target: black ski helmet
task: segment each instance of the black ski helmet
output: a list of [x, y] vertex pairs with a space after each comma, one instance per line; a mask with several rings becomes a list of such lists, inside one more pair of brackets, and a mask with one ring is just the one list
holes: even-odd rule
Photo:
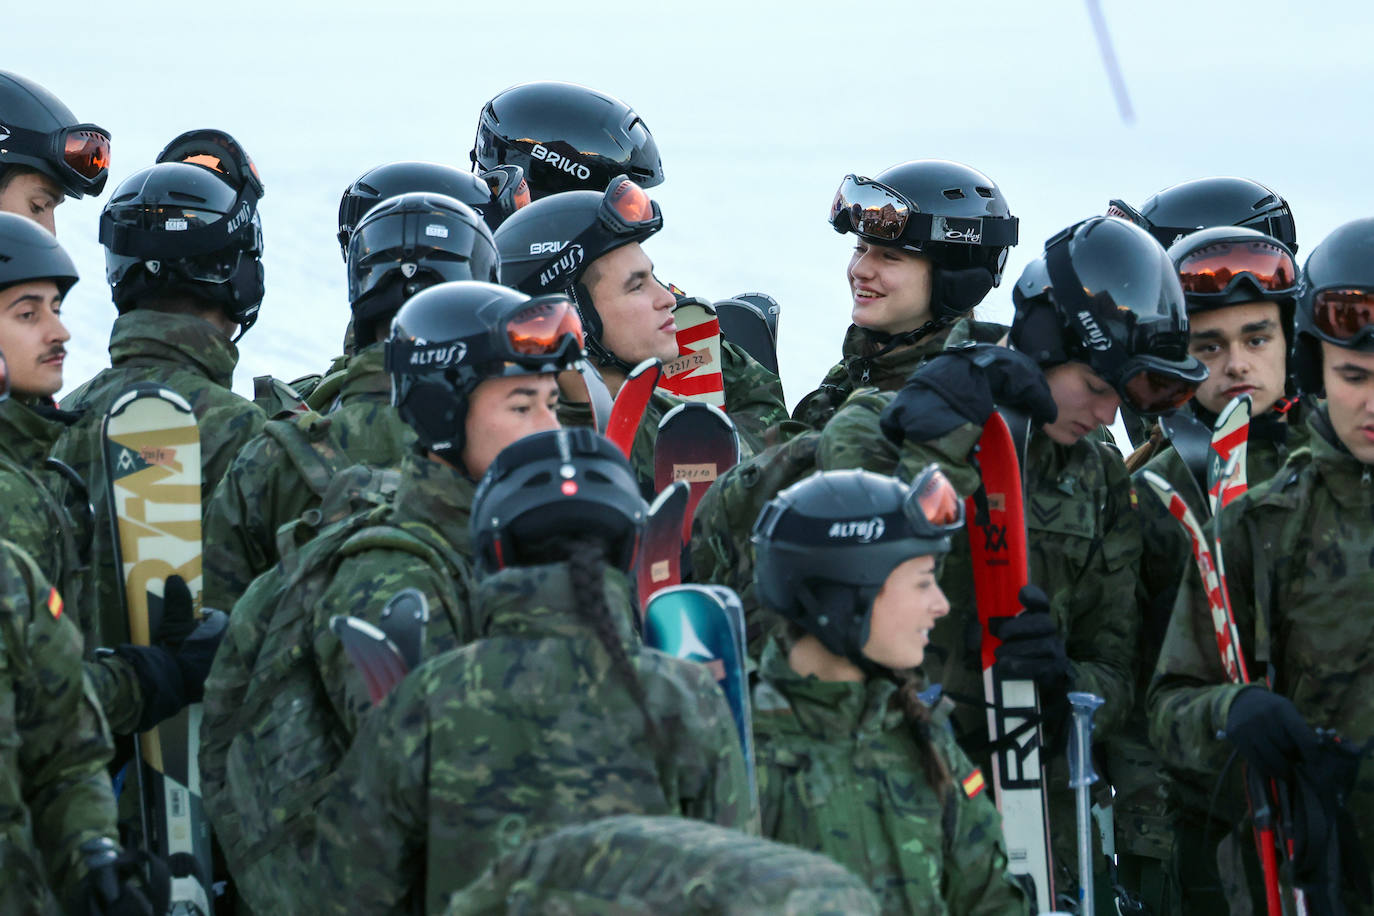
[[891, 477], [860, 470], [818, 472], [783, 490], [761, 510], [750, 537], [755, 551], [755, 584], [760, 602], [817, 636], [827, 649], [864, 667], [872, 665], [861, 652], [868, 641], [873, 602], [891, 572], [906, 560], [924, 555], [949, 553], [951, 533], [963, 525], [963, 505], [942, 473], [933, 464], [921, 472], [911, 487]]
[[78, 122], [70, 109], [48, 90], [34, 82], [11, 72], [0, 70], [0, 178], [10, 166], [22, 166], [36, 170], [56, 182], [68, 196], [80, 199], [85, 194], [100, 195], [107, 180], [110, 160], [110, 132], [93, 124]]
[[837, 232], [853, 232], [869, 242], [915, 252], [931, 260], [935, 270], [932, 283], [932, 313], [936, 319], [955, 320], [970, 310], [1000, 283], [1009, 248], [1017, 243], [1019, 223], [997, 185], [983, 173], [957, 162], [936, 159], [911, 160], [884, 170], [874, 179], [847, 175], [833, 199], [828, 221]]
[[349, 237], [365, 214], [381, 201], [403, 194], [418, 192], [436, 193], [455, 199], [477, 211], [493, 231], [513, 212], [528, 201], [528, 188], [521, 189], [524, 178], [513, 169], [495, 172], [490, 176], [478, 175], [444, 164], [421, 161], [397, 161], [375, 167], [362, 174], [345, 190], [340, 201], [337, 236], [343, 256], [347, 260]]
[[1343, 224], [1334, 230], [1311, 252], [1304, 268], [1304, 283], [1297, 311], [1296, 336], [1293, 355], [1294, 374], [1303, 393], [1321, 396], [1324, 390], [1321, 341], [1367, 353], [1374, 352], [1374, 218], [1362, 218]]
[[13, 213], [0, 212], [0, 291], [19, 283], [37, 280], [51, 280], [55, 282], [61, 295], [65, 296], [79, 277], [74, 263], [53, 235], [37, 223]]
[[473, 209], [456, 199], [437, 193], [413, 192], [386, 199], [369, 210], [350, 235], [347, 260], [349, 288], [355, 338], [364, 345], [374, 341], [379, 322], [396, 312], [406, 300], [425, 287], [446, 281], [471, 280], [500, 283], [499, 258], [490, 229]]
[[615, 98], [580, 85], [563, 82], [543, 81], [520, 84], [506, 89], [486, 103], [480, 115], [474, 147], [470, 154], [473, 164], [489, 170], [506, 164], [522, 167], [534, 200], [561, 192], [575, 190], [600, 190], [615, 176], [627, 175], [643, 188], [652, 187], [663, 182], [663, 171], [657, 146], [645, 123], [632, 108]]
[[1124, 402], [1141, 414], [1152, 415], [1176, 408], [1188, 400], [1207, 376], [1206, 367], [1188, 352], [1189, 339], [1187, 313], [1177, 272], [1164, 249], [1145, 230], [1116, 217], [1091, 217], [1060, 232], [1046, 241], [1044, 253], [1026, 266], [1013, 291], [1015, 312], [1009, 342], [1045, 368], [1071, 361], [1084, 363], [1118, 391]]
[[1120, 201], [1111, 201], [1107, 214], [1127, 219], [1147, 230], [1166, 248], [1198, 229], [1221, 226], [1236, 226], [1256, 229], [1276, 239], [1296, 255], [1298, 248], [1294, 219], [1286, 200], [1267, 187], [1249, 179], [1234, 177], [1208, 177], [1182, 182], [1153, 194], [1138, 211]]
[[262, 235], [257, 203], [262, 193], [261, 183], [243, 178], [244, 173], [255, 175], [250, 162], [243, 172], [232, 174], [190, 160], [164, 161], [134, 173], [117, 187], [101, 213], [99, 239], [106, 249], [107, 278], [112, 288], [112, 298], [121, 314], [134, 308], [141, 297], [162, 292], [186, 292], [218, 303], [226, 315], [240, 326], [239, 337], [255, 323], [263, 296]]
[[587, 331], [589, 352], [603, 365], [614, 365], [627, 371], [631, 368], [603, 345], [604, 324], [585, 285], [581, 282], [588, 265], [617, 248], [647, 239], [663, 227], [660, 206], [624, 174], [613, 178], [604, 192], [569, 191], [539, 200], [520, 210], [499, 228], [494, 236], [501, 256], [503, 282], [532, 295], [564, 290], [574, 298]]
[[615, 445], [588, 427], [572, 427], [535, 433], [510, 444], [496, 456], [480, 483], [473, 500], [470, 525], [474, 553], [480, 569], [488, 573], [526, 562], [524, 551], [537, 542], [564, 536], [575, 540], [597, 539], [605, 545], [606, 563], [623, 572], [631, 571], [647, 516], [647, 507], [627, 459]]
[[419, 445], [466, 474], [461, 460], [469, 395], [482, 381], [492, 378], [570, 370], [582, 356], [583, 334], [572, 300], [561, 294], [533, 298], [507, 287], [479, 281], [453, 281], [432, 286], [412, 296], [396, 314], [385, 348], [385, 366], [392, 378], [392, 402], [403, 420], [416, 432]]

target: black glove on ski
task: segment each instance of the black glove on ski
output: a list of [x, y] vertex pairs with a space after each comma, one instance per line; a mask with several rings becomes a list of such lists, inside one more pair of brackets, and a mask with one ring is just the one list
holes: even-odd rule
[[1046, 748], [1052, 755], [1060, 752], [1067, 738], [1067, 726], [1070, 710], [1067, 695], [1072, 683], [1072, 674], [1064, 643], [1051, 616], [1048, 598], [1038, 586], [1026, 585], [1017, 595], [1025, 610], [1019, 616], [992, 621], [992, 632], [1001, 642], [994, 652], [996, 673], [1004, 679], [1030, 679], [1036, 683], [1041, 710], [1042, 732]]
[[182, 673], [187, 701], [193, 703], [202, 701], [204, 693], [204, 683], [208, 675], [215, 653], [227, 627], [228, 615], [218, 610], [210, 610], [202, 617], [192, 633], [178, 646], [174, 656]]
[[[82, 916], [157, 916], [168, 911], [170, 904], [170, 877], [165, 867], [159, 861], [142, 854], [120, 853], [112, 840], [104, 837], [85, 841], [79, 849], [88, 872], [78, 887], [74, 904], [67, 907], [68, 912]], [[146, 862], [150, 866], [151, 880], [142, 864]]]
[[1261, 687], [1241, 690], [1232, 703], [1222, 735], [1234, 744], [1241, 756], [1254, 772], [1265, 780], [1274, 779], [1286, 781], [1293, 775], [1293, 766], [1317, 750], [1317, 736], [1289, 699]]
[[943, 352], [916, 370], [882, 413], [879, 425], [889, 440], [898, 445], [909, 439], [916, 442], [935, 440], [965, 423], [983, 424], [999, 403], [1028, 413], [1037, 426], [1052, 422], [1057, 416], [1057, 407], [1039, 366], [1026, 355], [1005, 347], [988, 344]]
[[152, 639], [153, 643], [173, 651], [194, 631], [198, 623], [194, 610], [194, 605], [191, 593], [184, 579], [177, 575], [171, 575], [165, 579], [161, 618]]

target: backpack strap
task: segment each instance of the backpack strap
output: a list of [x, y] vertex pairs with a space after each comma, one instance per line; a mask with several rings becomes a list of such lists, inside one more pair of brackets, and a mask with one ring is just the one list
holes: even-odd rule
[[306, 483], [317, 496], [324, 498], [334, 477], [348, 465], [337, 453], [327, 452], [314, 445], [326, 438], [331, 421], [327, 417], [316, 414], [309, 414], [296, 419], [276, 419], [267, 421], [263, 431], [282, 447], [301, 474]]

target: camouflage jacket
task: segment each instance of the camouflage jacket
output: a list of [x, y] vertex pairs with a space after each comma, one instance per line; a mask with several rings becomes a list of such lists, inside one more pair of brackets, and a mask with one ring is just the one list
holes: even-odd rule
[[116, 318], [109, 345], [112, 365], [68, 395], [62, 402], [63, 409], [80, 412], [82, 417], [61, 435], [52, 454], [73, 468], [88, 485], [94, 507], [92, 580], [81, 605], [98, 608], [102, 644], [127, 641], [128, 625], [122, 610], [121, 572], [114, 567], [113, 530], [108, 503], [101, 428], [106, 411], [120, 394], [137, 382], [155, 382], [176, 391], [191, 404], [199, 426], [202, 472], [202, 506], [206, 504], [237, 451], [260, 431], [265, 419], [258, 407], [230, 391], [238, 349], [215, 327], [202, 319], [189, 316], [134, 310]]
[[782, 640], [774, 636], [764, 650], [754, 701], [757, 770], [763, 830], [768, 837], [826, 854], [863, 877], [887, 914], [1028, 914], [1031, 905], [1008, 872], [1000, 818], [979, 774], [938, 715], [929, 732], [953, 778], [943, 800], [928, 782], [912, 732], [896, 699], [897, 684], [880, 677], [862, 683], [825, 681], [799, 675], [790, 667]]
[[[1168, 859], [1171, 813], [1165, 801], [1164, 767], [1148, 738], [1147, 692], [1181, 584], [1196, 567], [1189, 537], [1137, 473], [1135, 477], [1142, 542], [1140, 573], [1136, 583], [1136, 601], [1141, 610], [1140, 648], [1134, 673], [1136, 700], [1126, 727], [1107, 746], [1107, 770], [1117, 794], [1115, 804], [1119, 850]], [[1247, 456], [1247, 476], [1252, 487], [1274, 476], [1288, 454], [1307, 443], [1308, 430], [1301, 420], [1307, 408], [1300, 404], [1284, 414], [1272, 413], [1252, 421]], [[1145, 466], [1170, 482], [1210, 535], [1209, 512], [1203, 489], [1174, 447], [1168, 446]], [[1200, 813], [1208, 809], [1211, 782], [1186, 780], [1167, 780], [1169, 792], [1180, 802]], [[1212, 418], [1198, 417], [1209, 425]]]
[[[1116, 448], [1089, 435], [1072, 446], [1058, 445], [1037, 429], [1030, 437], [1023, 469], [1030, 581], [1045, 590], [1071, 663], [1072, 689], [1093, 692], [1106, 700], [1095, 716], [1094, 739], [1102, 742], [1122, 727], [1133, 703], [1133, 675], [1139, 620], [1133, 600], [1141, 547], [1132, 483]], [[858, 467], [910, 481], [927, 463], [938, 462], [961, 496], [973, 493], [981, 483], [970, 456], [982, 429], [969, 422], [934, 441], [894, 446], [879, 429], [879, 415], [894, 395], [863, 389], [852, 396], [821, 433], [817, 465], [824, 470]], [[978, 616], [967, 530], [956, 534], [939, 578], [952, 607], [949, 616], [933, 629], [924, 667], [926, 677], [959, 703], [951, 718], [960, 744], [969, 749], [984, 772], [992, 772], [986, 751], [987, 730], [980, 656], [982, 629]], [[1047, 760], [1051, 834], [1057, 868], [1056, 886], [1074, 887], [1076, 854], [1073, 794], [1068, 789], [1067, 759], [1061, 752]]]
[[589, 622], [572, 605], [572, 583], [566, 565], [506, 569], [481, 582], [477, 600], [488, 622], [480, 641], [437, 658], [407, 677], [385, 704], [367, 718], [318, 814], [317, 896], [325, 913], [402, 912], [422, 899], [424, 912], [439, 912], [448, 896], [480, 875], [493, 859], [566, 824], [617, 814], [677, 814], [750, 830], [755, 823], [744, 764], [728, 707], [707, 669], [639, 646], [631, 628], [632, 607], [628, 581], [617, 571], [606, 569], [604, 590], [609, 617], [639, 676], [661, 744], [655, 745], [642, 715]]
[[692, 912], [770, 914], [793, 914], [809, 916], [879, 916], [878, 903], [861, 880], [827, 856], [696, 820], [670, 816], [622, 815], [564, 827], [496, 860], [478, 880], [452, 896], [446, 916], [514, 916], [556, 913], [566, 916], [652, 916], [683, 912], [684, 901], [690, 899]]
[[[767, 447], [769, 428], [788, 418], [780, 380], [736, 345], [723, 341], [722, 356], [726, 406], [725, 411], [735, 425], [738, 433], [742, 461]], [[649, 500], [655, 495], [653, 454], [658, 425], [664, 415], [681, 401], [659, 389], [647, 405], [633, 444], [630, 460], [640, 484], [642, 494]], [[559, 399], [558, 416], [562, 426], [592, 426], [590, 405]]]
[[113, 752], [110, 734], [89, 682], [83, 677], [81, 636], [64, 611], [58, 590], [47, 584], [32, 559], [9, 542], [0, 541], [0, 875], [0, 913], [62, 913], [56, 899], [74, 892], [85, 873], [79, 845], [94, 838], [117, 839], [114, 798], [105, 768]]
[[[85, 552], [90, 534], [88, 517], [77, 523], [62, 498], [84, 503], [84, 496], [53, 471], [43, 468], [48, 453], [66, 426], [16, 398], [0, 403], [0, 501], [7, 508], [0, 522], [0, 535], [25, 551], [36, 563], [45, 580], [55, 585], [61, 594], [72, 596], [66, 606], [67, 617], [79, 631], [86, 657], [85, 668], [115, 733], [129, 734], [142, 714], [143, 694], [130, 663], [114, 655], [94, 656], [94, 650], [101, 646], [98, 615], [93, 607], [81, 603], [91, 595], [86, 586], [89, 569]], [[84, 517], [86, 505], [75, 505]]]
[[383, 369], [381, 344], [366, 348], [350, 360], [339, 391], [337, 405], [329, 414], [312, 413], [268, 421], [263, 431], [240, 451], [217, 487], [205, 513], [203, 605], [230, 610], [251, 581], [279, 560], [275, 536], [278, 528], [318, 504], [331, 479], [341, 470], [356, 464], [378, 467], [397, 467], [416, 437], [390, 405], [390, 377]]
[[[1249, 674], [1254, 682], [1272, 674], [1273, 690], [1289, 698], [1312, 727], [1333, 729], [1357, 745], [1374, 736], [1374, 659], [1366, 649], [1374, 639], [1374, 615], [1369, 614], [1374, 587], [1374, 468], [1355, 459], [1336, 439], [1323, 408], [1308, 414], [1308, 444], [1293, 452], [1278, 472], [1224, 509], [1220, 535], [1230, 600]], [[1213, 624], [1197, 575], [1190, 571], [1181, 588], [1149, 693], [1150, 737], [1168, 764], [1216, 778], [1234, 748], [1217, 734], [1225, 727], [1232, 700], [1241, 690], [1263, 688], [1229, 683], [1220, 662]], [[1363, 848], [1374, 849], [1374, 776], [1363, 770], [1350, 803]]]
[[817, 389], [801, 399], [791, 417], [814, 429], [822, 428], [844, 401], [858, 388], [875, 387], [883, 391], [899, 390], [913, 371], [944, 348], [969, 342], [996, 343], [1008, 333], [1006, 326], [965, 317], [913, 343], [882, 352], [885, 341], [852, 323], [846, 332], [842, 346], [842, 360], [828, 371]]

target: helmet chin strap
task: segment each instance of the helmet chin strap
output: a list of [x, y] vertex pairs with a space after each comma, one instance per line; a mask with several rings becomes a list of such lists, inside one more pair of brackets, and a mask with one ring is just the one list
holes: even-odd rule
[[592, 304], [590, 293], [580, 281], [567, 290], [583, 323], [586, 334], [586, 348], [588, 353], [599, 367], [611, 367], [627, 375], [635, 368], [620, 358], [606, 347], [601, 339], [604, 328], [600, 315]]
[[[797, 589], [797, 600], [817, 624], [817, 631], [811, 631], [827, 650], [844, 658], [856, 666], [868, 677], [888, 673], [889, 669], [869, 659], [862, 651], [869, 637], [873, 600], [876, 596], [876, 590], [835, 587], [826, 590], [827, 594], [818, 596], [811, 587], [804, 585]], [[856, 629], [845, 625], [845, 618], [861, 619], [861, 625]]]

